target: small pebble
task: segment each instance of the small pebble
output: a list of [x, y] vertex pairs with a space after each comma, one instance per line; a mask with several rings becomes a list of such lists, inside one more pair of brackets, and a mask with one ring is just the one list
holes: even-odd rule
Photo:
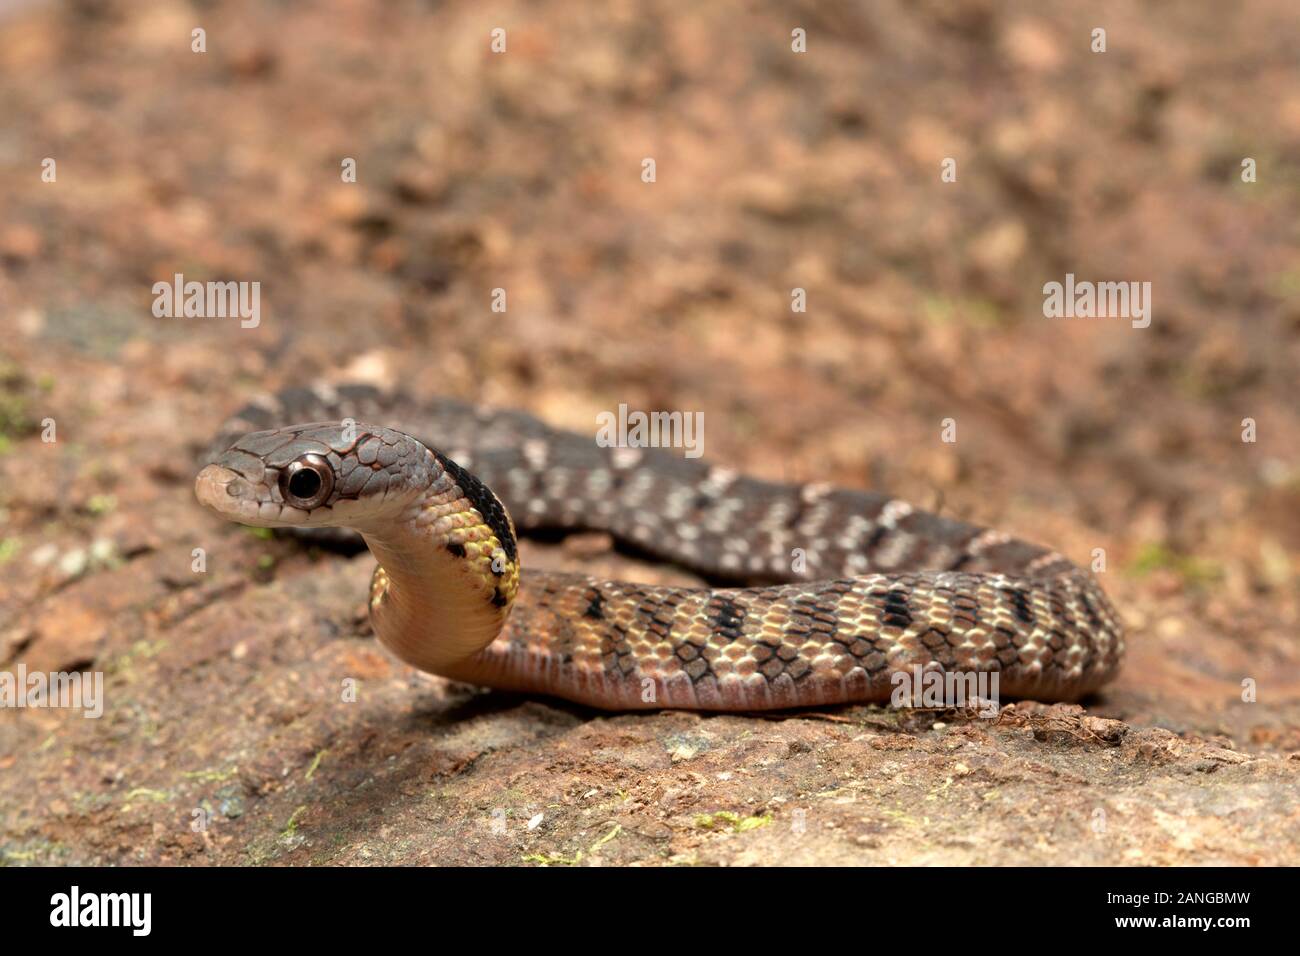
[[70, 578], [79, 577], [84, 573], [89, 563], [89, 556], [86, 550], [78, 548], [68, 552], [59, 560], [58, 566], [61, 573]]

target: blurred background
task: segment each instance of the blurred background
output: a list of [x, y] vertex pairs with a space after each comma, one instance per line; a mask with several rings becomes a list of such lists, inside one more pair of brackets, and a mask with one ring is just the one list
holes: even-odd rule
[[[770, 478], [885, 488], [920, 505], [1056, 546], [1083, 565], [1105, 549], [1103, 583], [1131, 625], [1129, 666], [1101, 706], [1126, 720], [1230, 739], [1237, 748], [1300, 750], [1300, 640], [1297, 635], [1300, 534], [1300, 81], [1300, 7], [1285, 0], [1216, 4], [899, 0], [864, 3], [666, 2], [77, 2], [0, 4], [0, 659], [53, 668], [105, 660], [174, 625], [162, 556], [184, 555], [198, 535], [229, 535], [190, 500], [191, 460], [229, 411], [268, 388], [353, 377], [524, 410], [581, 432], [617, 405], [705, 412], [706, 458]], [[261, 282], [261, 322], [154, 318], [152, 287], [173, 277]], [[1152, 283], [1152, 321], [1044, 318], [1043, 285], [1066, 277]], [[241, 536], [234, 563], [254, 576], [307, 561], [287, 545]], [[1242, 677], [1270, 682], [1257, 708], [1240, 705]], [[58, 444], [38, 440], [46, 416], [57, 419]], [[39, 744], [46, 731], [16, 730], [10, 743]], [[957, 443], [939, 440], [943, 419], [957, 420]], [[356, 183], [341, 181], [343, 159], [356, 159]], [[794, 288], [806, 290], [807, 312], [791, 312]], [[57, 181], [42, 182], [43, 159], [57, 160]], [[491, 311], [495, 288], [507, 290], [507, 312]], [[506, 52], [491, 52], [493, 29], [505, 29]], [[806, 30], [806, 53], [791, 50], [793, 29]], [[1092, 52], [1094, 28], [1106, 29], [1106, 52]], [[192, 52], [193, 29], [205, 30], [206, 53]], [[941, 180], [944, 159], [956, 159], [956, 182]]]

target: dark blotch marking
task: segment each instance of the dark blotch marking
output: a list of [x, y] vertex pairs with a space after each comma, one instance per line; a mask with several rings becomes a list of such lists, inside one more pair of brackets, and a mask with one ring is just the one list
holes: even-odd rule
[[603, 603], [604, 599], [602, 594], [599, 590], [594, 589], [590, 590], [589, 603], [583, 614], [584, 617], [595, 620], [603, 620], [605, 616], [603, 609]]
[[794, 530], [803, 519], [807, 508], [807, 504], [804, 498], [802, 487], [792, 488], [794, 504], [790, 514], [785, 522], [785, 528], [788, 530]]
[[714, 631], [730, 644], [744, 636], [744, 627], [745, 609], [729, 597], [723, 595], [715, 594], [707, 607], [710, 614], [710, 623]]
[[491, 603], [498, 608], [503, 607], [508, 603], [508, 598], [498, 589], [494, 591]]
[[602, 635], [601, 643], [602, 655], [606, 673], [615, 678], [628, 677], [635, 673], [639, 668], [627, 638], [627, 631], [625, 627], [615, 622], [610, 622], [609, 631]]
[[494, 493], [476, 477], [440, 452], [432, 451], [435, 457], [496, 535], [508, 559], [513, 563], [517, 558], [517, 549], [514, 535], [511, 530], [509, 519], [503, 506]]
[[895, 626], [906, 629], [913, 621], [913, 617], [908, 600], [908, 593], [900, 589], [891, 589], [885, 596], [882, 623], [887, 626]]
[[646, 632], [654, 640], [658, 642], [669, 641], [674, 620], [675, 605], [670, 605], [671, 598], [656, 594], [646, 596], [637, 606], [636, 613], [643, 622]]
[[889, 528], [882, 524], [876, 525], [867, 541], [860, 548], [861, 553], [870, 560], [871, 557], [875, 550], [889, 532]]
[[1030, 626], [1034, 625], [1034, 617], [1028, 601], [1028, 596], [1025, 589], [1018, 588], [1002, 588], [1003, 594], [1011, 601], [1016, 617], [1022, 622]]
[[973, 560], [973, 556], [967, 552], [962, 552], [947, 568], [948, 571], [959, 571]]
[[461, 558], [466, 557], [467, 551], [463, 544], [461, 544], [454, 542], [449, 542], [446, 546], [447, 550], [456, 557]]
[[1101, 631], [1104, 627], [1104, 623], [1097, 611], [1086, 590], [1081, 590], [1080, 597], [1083, 605], [1090, 622], [1097, 631]]

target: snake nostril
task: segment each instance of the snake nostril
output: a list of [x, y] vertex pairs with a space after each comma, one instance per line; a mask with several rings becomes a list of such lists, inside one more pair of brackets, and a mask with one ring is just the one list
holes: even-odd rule
[[248, 484], [243, 478], [236, 478], [226, 484], [225, 489], [228, 496], [237, 498], [246, 497], [248, 492]]

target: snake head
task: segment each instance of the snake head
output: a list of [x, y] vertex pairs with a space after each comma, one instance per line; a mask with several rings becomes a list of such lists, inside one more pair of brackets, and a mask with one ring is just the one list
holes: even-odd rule
[[245, 435], [199, 472], [194, 489], [199, 501], [228, 519], [245, 524], [266, 527], [313, 527], [346, 526], [360, 531], [384, 525], [410, 508], [440, 470], [433, 454], [418, 441], [393, 429], [347, 421], [299, 425]]

